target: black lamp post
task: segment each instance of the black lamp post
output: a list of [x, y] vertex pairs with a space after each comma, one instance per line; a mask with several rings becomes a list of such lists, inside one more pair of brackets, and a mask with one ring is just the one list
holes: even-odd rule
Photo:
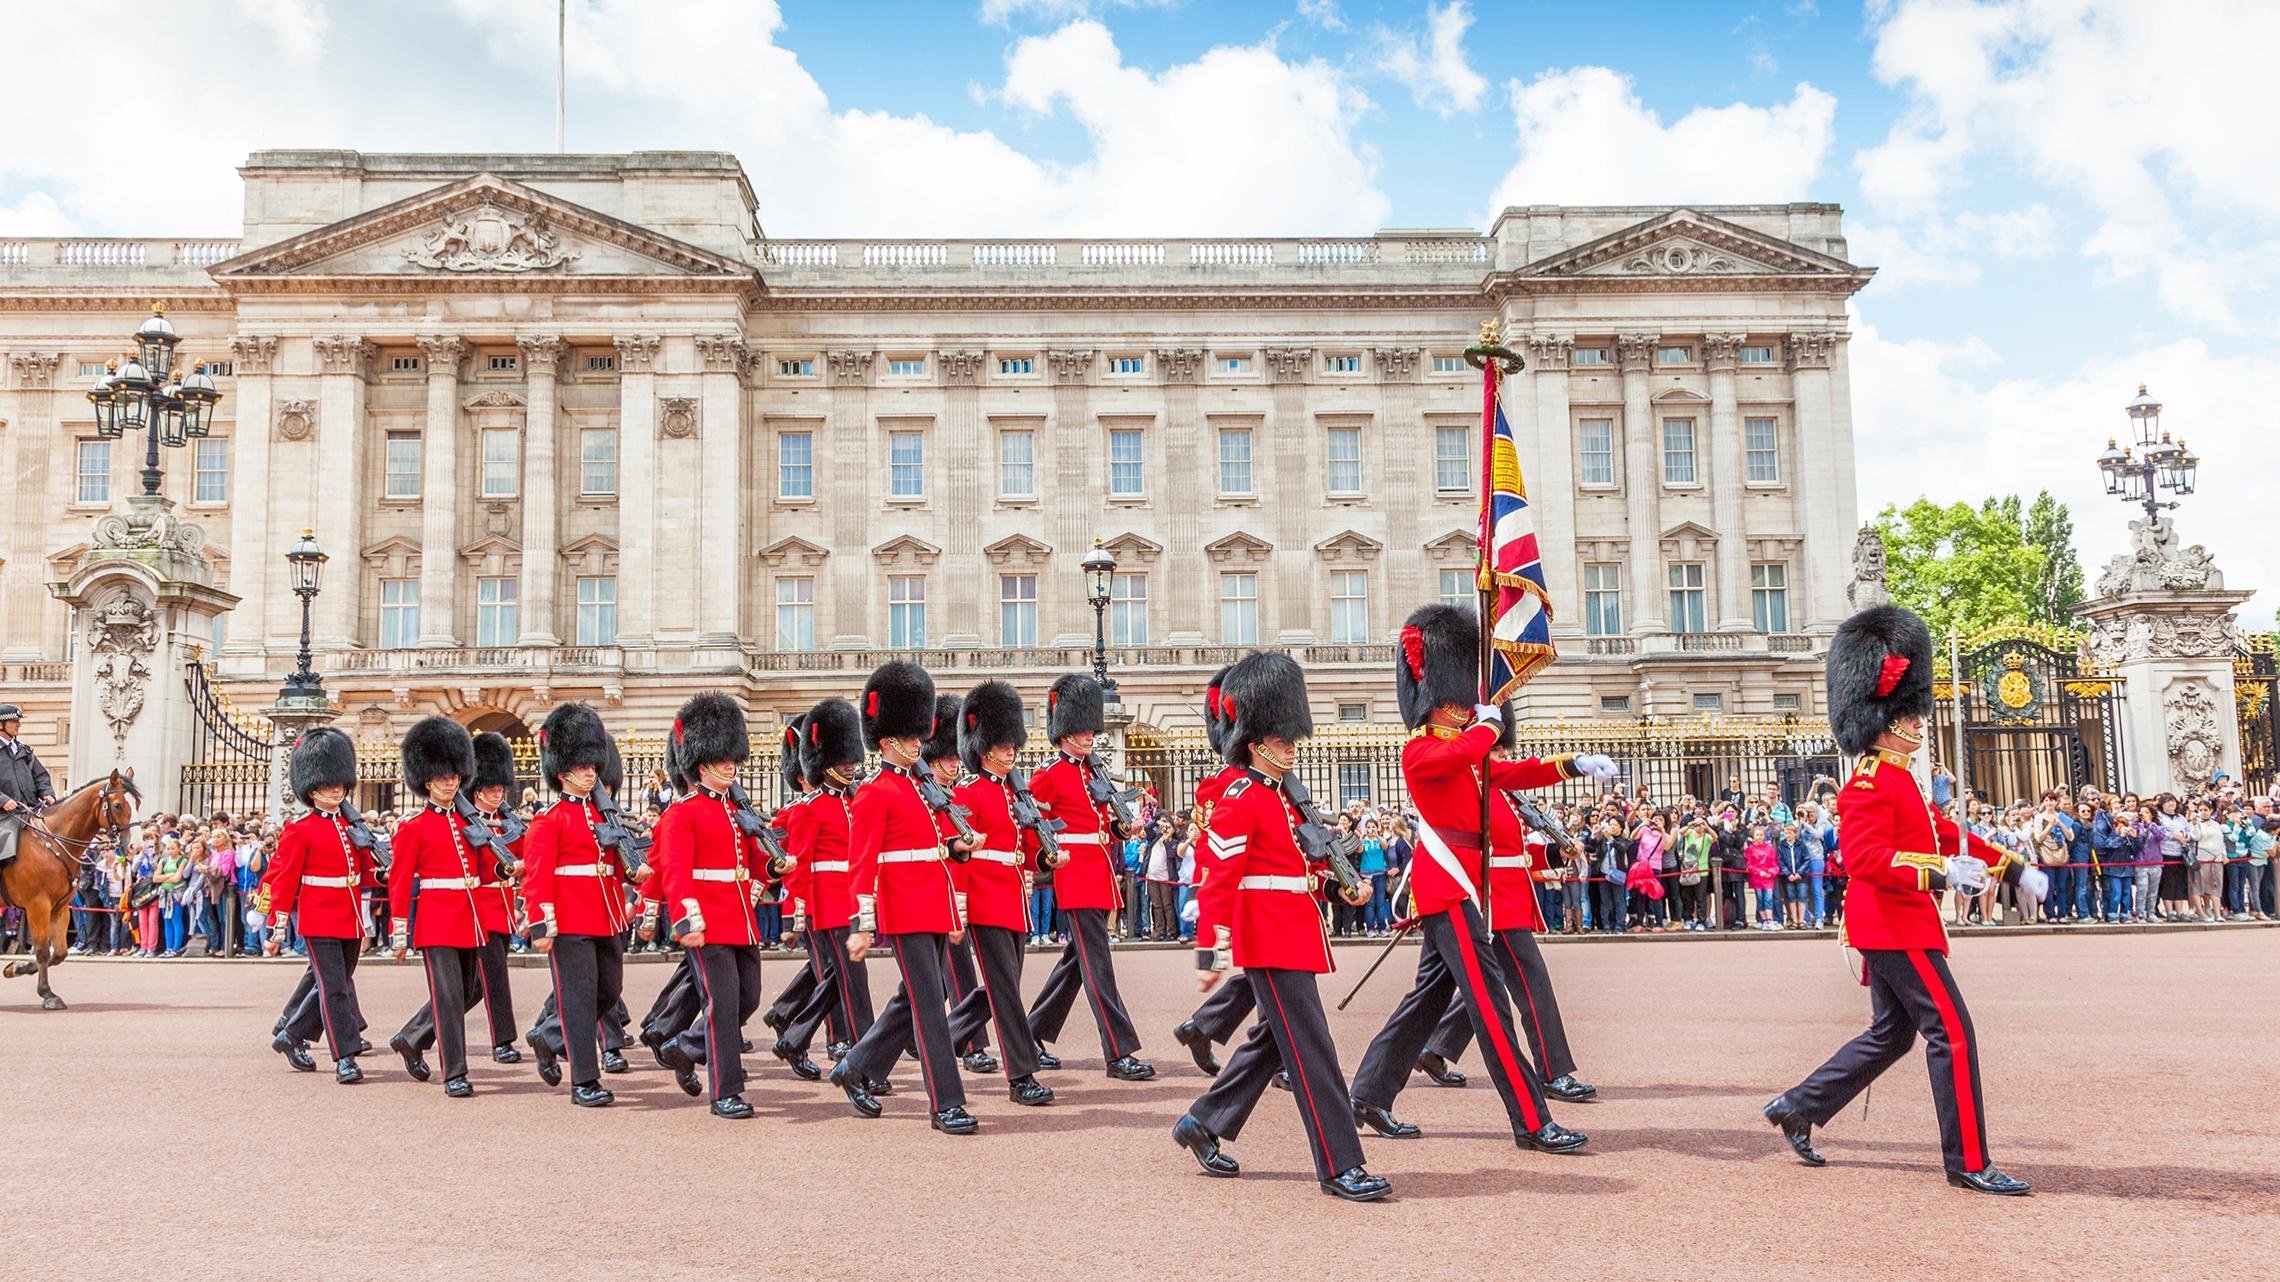
[[301, 599], [302, 621], [296, 670], [288, 677], [281, 693], [281, 700], [324, 700], [321, 676], [312, 670], [311, 612], [313, 601], [320, 588], [322, 565], [329, 559], [314, 540], [313, 530], [304, 529], [298, 541], [285, 555], [290, 567], [292, 591]]
[[1093, 548], [1080, 563], [1087, 580], [1087, 596], [1096, 613], [1096, 639], [1094, 651], [1094, 675], [1110, 699], [1115, 699], [1116, 683], [1107, 676], [1105, 616], [1111, 599], [1116, 560], [1097, 536]]
[[2195, 491], [2198, 459], [2181, 440], [2175, 441], [2160, 426], [2161, 403], [2151, 397], [2142, 383], [2135, 399], [2125, 408], [2132, 422], [2133, 447], [2123, 448], [2112, 438], [2098, 460], [2108, 494], [2143, 507], [2149, 527], [2162, 509], [2179, 507], [2177, 501], [2162, 501], [2156, 496], [2164, 489], [2182, 497]]
[[94, 409], [99, 437], [116, 440], [130, 430], [146, 432], [146, 456], [141, 476], [143, 496], [159, 496], [163, 474], [159, 465], [159, 446], [180, 449], [191, 439], [204, 438], [210, 433], [213, 409], [221, 397], [212, 378], [200, 369], [185, 378], [175, 363], [179, 335], [163, 315], [163, 307], [154, 305], [152, 314], [133, 335], [134, 348], [121, 363], [116, 361], [86, 394]]

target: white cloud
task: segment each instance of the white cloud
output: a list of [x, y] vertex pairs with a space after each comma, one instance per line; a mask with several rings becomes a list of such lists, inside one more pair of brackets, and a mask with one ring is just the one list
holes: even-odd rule
[[1343, 31], [1347, 29], [1347, 25], [1340, 12], [1337, 0], [1298, 0], [1297, 11], [1302, 18], [1314, 26], [1327, 31]]
[[0, 237], [35, 237], [72, 235], [79, 230], [73, 219], [60, 208], [52, 196], [45, 192], [30, 192], [11, 206], [0, 206]]
[[2271, 177], [2280, 155], [2269, 126], [2269, 50], [2280, 45], [2280, 7], [2265, 0], [2203, 0], [2178, 6], [2086, 0], [1898, 0], [1873, 9], [1875, 75], [1911, 96], [1908, 108], [1882, 142], [1856, 156], [1863, 192], [1887, 218], [1932, 218], [1974, 160], [1989, 158], [2022, 166], [2035, 179], [2085, 200], [2105, 222], [2081, 247], [2110, 280], [2153, 274], [2165, 303], [2191, 320], [2223, 328], [2234, 324], [2222, 248], [2212, 248], [2179, 211], [2269, 223], [2280, 218], [2280, 184]]
[[2280, 361], [2266, 355], [2224, 356], [2195, 338], [2090, 356], [2072, 370], [2048, 376], [2007, 375], [1999, 352], [1974, 336], [1953, 342], [1888, 340], [1856, 316], [1849, 354], [1860, 507], [1863, 515], [1925, 495], [1941, 502], [1977, 502], [1992, 495], [2048, 490], [2071, 507], [2082, 562], [2092, 583], [2108, 559], [2125, 548], [2132, 509], [2105, 494], [2094, 460], [2109, 438], [2128, 434], [2123, 408], [2143, 382], [2166, 403], [2163, 425], [2201, 456], [2199, 489], [2174, 516], [2185, 541], [2206, 544], [2231, 587], [2260, 593], [2241, 610], [2244, 625], [2267, 627], [2280, 600], [2280, 545], [2270, 536], [2270, 480], [2258, 463], [2269, 388], [2280, 380]]
[[1406, 86], [1419, 106], [1435, 111], [1444, 118], [1476, 109], [1489, 88], [1488, 81], [1468, 65], [1463, 46], [1464, 35], [1474, 20], [1463, 0], [1452, 0], [1444, 5], [1429, 5], [1423, 39], [1414, 33], [1398, 33], [1381, 26], [1375, 29], [1374, 69]]
[[2054, 248], [2058, 219], [2048, 205], [2038, 204], [2021, 209], [1990, 214], [1966, 213], [1951, 219], [1926, 219], [1907, 226], [1854, 218], [1846, 229], [1853, 261], [1878, 267], [1877, 285], [1884, 291], [1921, 285], [1968, 286], [1979, 281], [1982, 259], [2031, 259], [2045, 256]]
[[1811, 198], [1832, 138], [1836, 98], [1806, 83], [1798, 84], [1790, 101], [1766, 107], [1738, 103], [1719, 108], [1698, 107], [1668, 125], [1638, 98], [1631, 80], [1605, 67], [1588, 66], [1544, 73], [1530, 83], [1509, 82], [1521, 158], [1496, 188], [1492, 208], [1530, 203], [1742, 203]]
[[1165, 7], [1179, 0], [982, 0], [979, 15], [983, 22], [1003, 25], [1017, 15], [1048, 24], [1062, 22], [1075, 18], [1092, 16], [1111, 8]]

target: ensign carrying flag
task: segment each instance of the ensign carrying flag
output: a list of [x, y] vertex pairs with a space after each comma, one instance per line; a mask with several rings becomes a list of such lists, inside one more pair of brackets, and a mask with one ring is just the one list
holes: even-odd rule
[[1550, 632], [1552, 612], [1512, 428], [1500, 404], [1501, 375], [1519, 370], [1519, 357], [1500, 345], [1495, 320], [1483, 323], [1481, 343], [1465, 353], [1484, 375], [1482, 498], [1478, 543], [1478, 576], [1485, 640], [1482, 703], [1500, 705], [1557, 656]]

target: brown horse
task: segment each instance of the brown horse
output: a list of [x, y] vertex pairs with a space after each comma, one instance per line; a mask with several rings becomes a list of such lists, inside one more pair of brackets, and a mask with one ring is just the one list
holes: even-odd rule
[[16, 858], [0, 867], [0, 899], [24, 910], [35, 963], [10, 963], [0, 973], [0, 978], [36, 972], [43, 1009], [62, 1010], [66, 1004], [50, 988], [47, 972], [67, 955], [68, 915], [79, 872], [90, 855], [89, 846], [100, 836], [118, 837], [132, 822], [140, 795], [130, 769], [119, 770], [79, 788], [37, 816], [27, 820], [19, 834]]

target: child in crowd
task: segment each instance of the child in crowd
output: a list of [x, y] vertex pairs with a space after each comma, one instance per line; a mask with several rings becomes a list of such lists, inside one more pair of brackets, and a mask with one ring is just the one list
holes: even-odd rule
[[1754, 928], [1760, 930], [1779, 930], [1781, 925], [1775, 920], [1776, 886], [1780, 871], [1779, 855], [1773, 844], [1767, 840], [1765, 826], [1754, 823], [1749, 829], [1749, 840], [1744, 849], [1744, 867], [1749, 887], [1754, 894], [1756, 913]]

